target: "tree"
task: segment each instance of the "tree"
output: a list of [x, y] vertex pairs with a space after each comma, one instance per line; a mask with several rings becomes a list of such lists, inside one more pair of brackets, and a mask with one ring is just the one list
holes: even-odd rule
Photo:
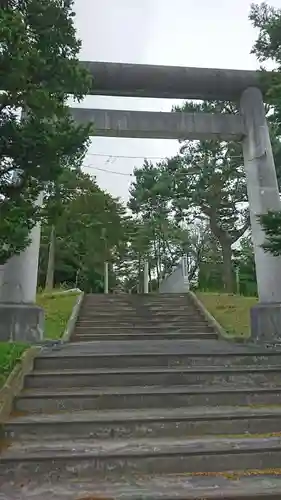
[[51, 182], [56, 182], [65, 165], [79, 165], [84, 155], [90, 131], [89, 126], [78, 126], [73, 122], [67, 104], [69, 91], [78, 102], [88, 91], [91, 82], [89, 76], [79, 63], [78, 56], [81, 44], [77, 39], [73, 21], [73, 0], [15, 0], [7, 2], [5, 7], [0, 9], [0, 87], [3, 91], [0, 95], [0, 201], [1, 218], [0, 225], [0, 263], [2, 264], [12, 255], [20, 252], [28, 243], [30, 230], [42, 215], [35, 203], [39, 193]]
[[[153, 225], [154, 217], [173, 218], [179, 227], [184, 223], [188, 226], [199, 220], [205, 221], [220, 244], [222, 252], [223, 264], [222, 270], [225, 290], [231, 293], [234, 289], [234, 279], [232, 261], [232, 246], [245, 232], [250, 225], [247, 203], [247, 193], [241, 144], [216, 141], [187, 141], [182, 144], [179, 155], [154, 166], [146, 162], [142, 168], [136, 171], [136, 182], [132, 185], [130, 207], [137, 215], [139, 209], [143, 215]], [[231, 103], [210, 102], [206, 101], [200, 104], [187, 103], [181, 108], [177, 108], [176, 111], [189, 111], [229, 113], [237, 112], [236, 108]]]
[[[234, 278], [232, 262], [232, 246], [245, 232], [250, 225], [247, 201], [247, 192], [241, 144], [231, 142], [227, 143], [218, 141], [187, 141], [182, 144], [178, 155], [154, 166], [146, 162], [141, 169], [136, 170], [136, 182], [132, 185], [130, 207], [136, 214], [141, 213], [143, 218], [150, 221], [152, 227], [155, 220], [172, 218], [179, 228], [183, 224], [189, 226], [201, 220], [208, 225], [221, 246], [223, 264], [222, 271], [225, 290], [231, 293], [234, 289]], [[231, 113], [238, 112], [232, 103], [210, 102], [206, 101], [200, 104], [187, 103], [181, 108], [176, 108], [175, 111], [185, 111]]]
[[[281, 183], [281, 154], [280, 150], [281, 122], [281, 18], [281, 9], [277, 9], [266, 4], [262, 3], [261, 5], [253, 4], [251, 8], [250, 19], [254, 27], [260, 31], [252, 51], [257, 57], [261, 64], [263, 64], [269, 61], [274, 63], [274, 70], [271, 74], [261, 73], [261, 77], [265, 80], [268, 88], [266, 97], [271, 109], [271, 113], [268, 119], [274, 131], [273, 140], [273, 145], [275, 153], [275, 159], [277, 175], [280, 187]], [[266, 240], [264, 243], [263, 248], [274, 255], [281, 255], [281, 213], [270, 212], [259, 217], [266, 234]]]
[[[232, 260], [232, 246], [245, 232], [250, 225], [247, 203], [247, 190], [244, 170], [242, 148], [240, 143], [230, 142], [226, 143], [218, 140], [206, 141], [185, 141], [178, 156], [166, 162], [166, 172], [170, 174], [170, 185], [174, 194], [172, 205], [179, 218], [199, 216], [206, 219], [213, 234], [221, 246], [223, 262], [223, 276], [225, 291], [232, 292], [234, 287]], [[206, 101], [200, 104], [192, 103], [187, 103], [181, 108], [177, 108], [176, 111], [182, 111], [228, 113], [238, 113], [236, 108], [232, 103], [212, 102]]]
[[52, 290], [54, 285], [55, 258], [56, 248], [56, 229], [64, 212], [72, 201], [79, 196], [87, 194], [89, 187], [89, 177], [78, 169], [72, 169], [65, 167], [62, 172], [59, 178], [54, 182], [49, 183], [45, 195], [44, 211], [46, 215], [46, 220], [47, 224], [50, 229], [50, 235], [48, 255], [48, 262], [46, 275], [45, 290]]
[[169, 183], [170, 177], [165, 170], [165, 162], [154, 165], [146, 160], [142, 167], [135, 170], [136, 180], [131, 184], [129, 206], [134, 215], [136, 223], [136, 236], [130, 248], [138, 254], [138, 266], [141, 267], [141, 256], [149, 260], [151, 275], [150, 282], [155, 277], [157, 287], [163, 276], [169, 274], [182, 256], [187, 255], [189, 275], [190, 281], [196, 279], [201, 253], [204, 247], [204, 237], [205, 227], [199, 222], [193, 226], [176, 221], [175, 214], [171, 209], [172, 197]]
[[269, 212], [261, 216], [260, 217], [260, 221], [262, 225], [266, 235], [266, 239], [263, 245], [264, 250], [271, 253], [276, 256], [281, 255], [281, 212]]
[[207, 232], [205, 238], [205, 243], [204, 248], [201, 254], [201, 257], [199, 265], [198, 280], [198, 289], [204, 291], [224, 292], [223, 271], [223, 260], [221, 247], [218, 241], [212, 233], [210, 229], [207, 226]]
[[99, 188], [94, 178], [80, 171], [65, 173], [60, 179], [61, 184], [60, 188], [61, 198], [54, 196], [51, 190], [45, 209], [47, 214], [45, 223], [42, 228], [42, 239], [40, 261], [40, 284], [45, 285], [48, 266], [48, 258], [50, 246], [50, 234], [55, 235], [55, 243], [53, 247], [54, 277], [53, 284], [66, 283], [70, 286], [80, 286], [86, 291], [101, 291], [103, 286], [104, 261], [108, 260], [111, 265], [110, 281], [113, 287], [115, 282], [115, 275], [112, 267], [118, 259], [119, 251], [124, 239], [124, 207], [116, 200]]
[[236, 291], [243, 295], [248, 296], [257, 296], [257, 287], [255, 265], [254, 253], [252, 240], [251, 235], [247, 235], [239, 240], [239, 247], [234, 250], [234, 266], [236, 270], [238, 282]]

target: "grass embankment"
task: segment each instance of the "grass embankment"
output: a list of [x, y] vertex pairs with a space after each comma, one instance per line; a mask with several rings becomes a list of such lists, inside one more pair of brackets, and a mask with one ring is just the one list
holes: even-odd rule
[[204, 305], [206, 308], [224, 329], [228, 338], [233, 338], [247, 339], [250, 335], [250, 310], [257, 302], [257, 298], [253, 297], [245, 297], [237, 295], [198, 292], [197, 295], [199, 299]]
[[[62, 294], [56, 293], [50, 293], [48, 294], [39, 294], [37, 298], [37, 304], [43, 308], [45, 312], [45, 339], [59, 339], [63, 334], [69, 318], [77, 298], [77, 293]], [[22, 354], [29, 345], [22, 343], [11, 343], [1, 342], [0, 345], [0, 388], [18, 361], [19, 361]]]

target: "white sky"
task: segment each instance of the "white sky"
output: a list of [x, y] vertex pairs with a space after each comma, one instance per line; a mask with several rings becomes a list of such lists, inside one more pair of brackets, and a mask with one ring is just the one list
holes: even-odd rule
[[[76, 0], [76, 24], [79, 36], [82, 41], [81, 59], [86, 60], [205, 67], [243, 69], [256, 69], [258, 64], [250, 52], [256, 36], [248, 17], [251, 0], [102, 0]], [[84, 170], [95, 174], [99, 185], [115, 196], [121, 197], [125, 202], [128, 198], [128, 190], [131, 180], [130, 176], [134, 167], [142, 164], [144, 157], [165, 157], [176, 153], [178, 149], [177, 141], [134, 139], [100, 138], [93, 138], [84, 164], [91, 167]], [[101, 97], [91, 96], [86, 98], [82, 106], [100, 108], [171, 111], [172, 101], [163, 100]], [[109, 159], [95, 154], [118, 156], [140, 156], [140, 159], [121, 158]], [[121, 172], [126, 175], [119, 175], [99, 171], [95, 168]], [[270, 0], [267, 2], [276, 7], [281, 7], [281, 0]], [[263, 3], [258, 0], [254, 3]]]

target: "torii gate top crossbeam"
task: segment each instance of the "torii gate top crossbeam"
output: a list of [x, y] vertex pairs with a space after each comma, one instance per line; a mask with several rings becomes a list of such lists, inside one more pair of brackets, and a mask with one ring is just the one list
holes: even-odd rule
[[261, 87], [259, 72], [254, 71], [202, 68], [175, 67], [105, 62], [82, 62], [93, 76], [93, 85], [91, 94], [96, 95], [124, 96], [141, 97], [164, 98], [226, 100], [237, 100], [248, 87]]

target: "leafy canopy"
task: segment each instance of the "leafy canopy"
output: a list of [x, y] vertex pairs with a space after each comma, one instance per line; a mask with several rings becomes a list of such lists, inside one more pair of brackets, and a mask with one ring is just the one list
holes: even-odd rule
[[78, 102], [88, 91], [91, 82], [89, 76], [79, 63], [78, 59], [81, 43], [77, 40], [73, 20], [73, 0], [15, 0], [6, 3], [6, 8], [0, 9], [0, 87], [2, 91], [0, 95], [0, 207], [1, 211], [0, 232], [0, 263], [4, 262], [12, 255], [21, 251], [27, 245], [29, 232], [41, 215], [40, 211], [34, 204], [39, 194], [49, 182], [55, 182], [65, 165], [80, 164], [84, 154], [90, 131], [88, 126], [78, 126], [73, 122], [67, 104], [69, 91]]

